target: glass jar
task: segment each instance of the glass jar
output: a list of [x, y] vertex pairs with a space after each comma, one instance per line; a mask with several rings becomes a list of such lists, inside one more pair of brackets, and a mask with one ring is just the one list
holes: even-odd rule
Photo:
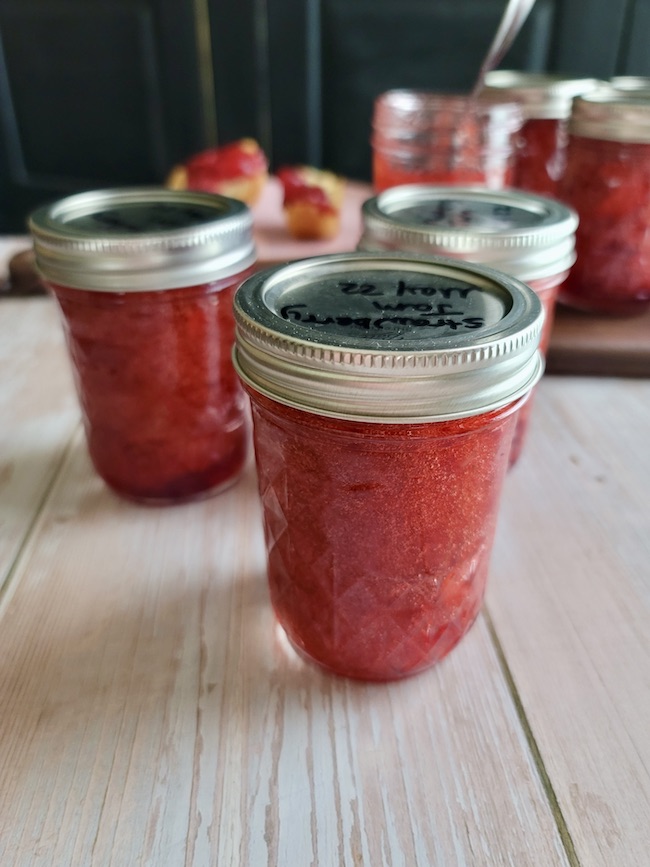
[[[368, 252], [394, 251], [445, 256], [482, 263], [517, 278], [530, 286], [539, 296], [546, 313], [540, 341], [540, 351], [544, 357], [550, 340], [558, 291], [575, 259], [575, 234], [578, 216], [571, 209], [550, 198], [512, 190], [498, 192], [453, 186], [409, 185], [388, 190], [366, 201], [362, 209], [363, 230], [357, 249]], [[522, 450], [532, 406], [532, 399], [521, 410], [510, 458], [511, 465], [516, 462]]]
[[398, 185], [412, 183], [440, 183], [479, 184], [498, 190], [512, 184], [517, 134], [522, 122], [521, 109], [514, 103], [488, 103], [468, 97], [410, 90], [392, 90], [380, 95], [375, 102], [372, 123], [373, 185], [376, 192]]
[[565, 304], [585, 311], [607, 315], [637, 315], [650, 307], [650, 130], [650, 91], [618, 91], [608, 87], [575, 99], [571, 120], [566, 172], [560, 186], [560, 197], [576, 210], [580, 218], [576, 239], [577, 261], [569, 277], [560, 290], [560, 300]]
[[433, 664], [451, 650], [471, 626], [481, 608], [502, 486], [518, 410], [541, 374], [542, 362], [537, 350], [543, 313], [537, 295], [517, 281], [479, 266], [433, 258], [353, 253], [314, 258], [262, 272], [246, 281], [235, 296], [236, 341], [234, 362], [251, 396], [256, 457], [267, 544], [270, 596], [279, 622], [299, 654], [338, 674], [367, 680], [388, 680], [411, 675]]
[[238, 283], [250, 273], [255, 259], [251, 214], [244, 204], [210, 194], [134, 188], [77, 194], [35, 211], [30, 219], [37, 265], [59, 305], [82, 411], [88, 448], [96, 471], [115, 492], [143, 502], [176, 502], [219, 491], [237, 479], [246, 458], [249, 428], [247, 401], [230, 361], [235, 329], [231, 302]]
[[536, 193], [553, 196], [557, 195], [557, 185], [564, 172], [566, 161], [566, 150], [568, 135], [568, 122], [573, 98], [596, 88], [600, 82], [591, 78], [568, 78], [558, 74], [499, 70], [487, 73], [484, 94], [485, 98], [514, 101], [520, 104], [525, 119], [520, 132], [513, 177], [513, 186]]

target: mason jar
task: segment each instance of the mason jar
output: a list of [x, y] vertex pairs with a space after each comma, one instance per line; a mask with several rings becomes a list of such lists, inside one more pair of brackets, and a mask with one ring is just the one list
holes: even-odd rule
[[82, 192], [36, 210], [29, 220], [39, 270], [58, 303], [74, 373], [90, 456], [96, 471], [113, 490], [127, 498], [154, 503], [176, 502], [214, 493], [233, 483], [246, 459], [249, 432], [247, 400], [232, 366], [231, 351], [234, 338], [232, 299], [239, 282], [250, 273], [255, 260], [251, 214], [245, 204], [209, 194], [149, 188], [133, 188]]
[[558, 193], [562, 199], [578, 212], [580, 220], [576, 238], [577, 262], [560, 291], [560, 300], [567, 305], [589, 312], [618, 316], [641, 314], [650, 306], [650, 132], [650, 91], [605, 88], [578, 98], [573, 102], [566, 170]]
[[[366, 201], [362, 208], [362, 234], [357, 249], [368, 252], [393, 251], [447, 256], [481, 263], [506, 273], [528, 284], [537, 294], [546, 312], [540, 342], [540, 351], [544, 357], [549, 344], [558, 292], [575, 260], [575, 233], [578, 220], [575, 212], [553, 199], [515, 190], [493, 191], [453, 186], [409, 185], [388, 190]], [[521, 410], [511, 453], [511, 465], [516, 462], [523, 448], [532, 408], [532, 399]]]
[[492, 189], [499, 189], [512, 184], [517, 136], [522, 123], [520, 106], [512, 102], [497, 103], [478, 100], [465, 96], [402, 89], [385, 92], [375, 100], [372, 122], [372, 166], [373, 186], [376, 193], [397, 185], [412, 183], [439, 183], [480, 184]]
[[486, 75], [484, 94], [487, 98], [516, 101], [521, 107], [524, 119], [519, 135], [514, 167], [513, 186], [535, 193], [552, 196], [556, 195], [559, 182], [565, 170], [569, 120], [573, 98], [596, 88], [601, 82], [592, 78], [568, 78], [560, 74], [503, 70], [494, 70]]
[[503, 482], [518, 412], [543, 370], [538, 348], [543, 312], [537, 295], [521, 282], [487, 268], [447, 259], [381, 254], [348, 253], [303, 260], [258, 273], [242, 284], [235, 297], [236, 340], [234, 362], [251, 398], [255, 449], [267, 549], [270, 598], [279, 623], [298, 654], [339, 675], [369, 680], [388, 680], [414, 674], [435, 663], [454, 647], [471, 626], [481, 608]]

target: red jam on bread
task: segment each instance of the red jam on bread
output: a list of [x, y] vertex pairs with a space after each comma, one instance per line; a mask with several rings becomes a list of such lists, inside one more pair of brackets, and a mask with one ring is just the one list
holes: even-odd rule
[[284, 166], [278, 170], [277, 176], [283, 187], [284, 194], [283, 207], [289, 233], [297, 239], [314, 240], [329, 239], [338, 234], [340, 227], [340, 216], [345, 186], [345, 180], [331, 172], [308, 166]]
[[219, 147], [207, 149], [192, 156], [185, 163], [174, 166], [166, 180], [166, 186], [171, 189], [186, 189], [219, 194], [242, 201], [251, 206], [257, 201], [268, 178], [268, 161], [262, 149], [254, 139], [244, 138]]

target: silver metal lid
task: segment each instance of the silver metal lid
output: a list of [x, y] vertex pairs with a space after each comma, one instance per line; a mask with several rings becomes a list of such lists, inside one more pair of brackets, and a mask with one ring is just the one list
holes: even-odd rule
[[543, 364], [537, 348], [544, 314], [537, 295], [521, 282], [482, 266], [436, 257], [419, 257], [396, 254], [346, 253], [303, 260], [257, 273], [242, 284], [235, 296], [236, 341], [233, 360], [241, 377], [251, 388], [279, 402], [317, 414], [373, 422], [421, 422], [466, 417], [502, 407], [526, 394], [541, 376]]
[[201, 284], [230, 276], [248, 268], [255, 260], [255, 249], [252, 232], [252, 216], [245, 204], [228, 198], [204, 193], [145, 187], [94, 191], [74, 195], [38, 209], [29, 217], [29, 228], [33, 237], [37, 265], [46, 280], [66, 286], [91, 290], [121, 292], [160, 290]]
[[513, 190], [491, 191], [478, 187], [440, 186], [422, 184], [394, 187], [366, 201], [362, 206], [363, 232], [357, 248], [364, 251], [395, 251], [446, 256], [482, 263], [526, 282], [561, 274], [575, 262], [575, 232], [579, 218], [574, 211], [553, 199]]
[[522, 111], [527, 119], [561, 119], [570, 117], [572, 100], [577, 96], [591, 91], [603, 83], [596, 78], [570, 78], [560, 74], [502, 70], [496, 70], [486, 74], [484, 97], [512, 98], [521, 104]]
[[569, 128], [571, 134], [584, 137], [623, 142], [650, 143], [650, 90], [636, 89], [623, 90], [608, 86], [576, 98], [574, 101]]

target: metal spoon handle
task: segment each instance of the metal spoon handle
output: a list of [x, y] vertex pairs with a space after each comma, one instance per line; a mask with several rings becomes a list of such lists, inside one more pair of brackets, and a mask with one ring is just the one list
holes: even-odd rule
[[483, 87], [486, 74], [498, 65], [519, 32], [536, 0], [508, 0], [498, 28], [494, 38], [480, 68], [477, 78], [471, 93], [471, 98], [476, 98]]

